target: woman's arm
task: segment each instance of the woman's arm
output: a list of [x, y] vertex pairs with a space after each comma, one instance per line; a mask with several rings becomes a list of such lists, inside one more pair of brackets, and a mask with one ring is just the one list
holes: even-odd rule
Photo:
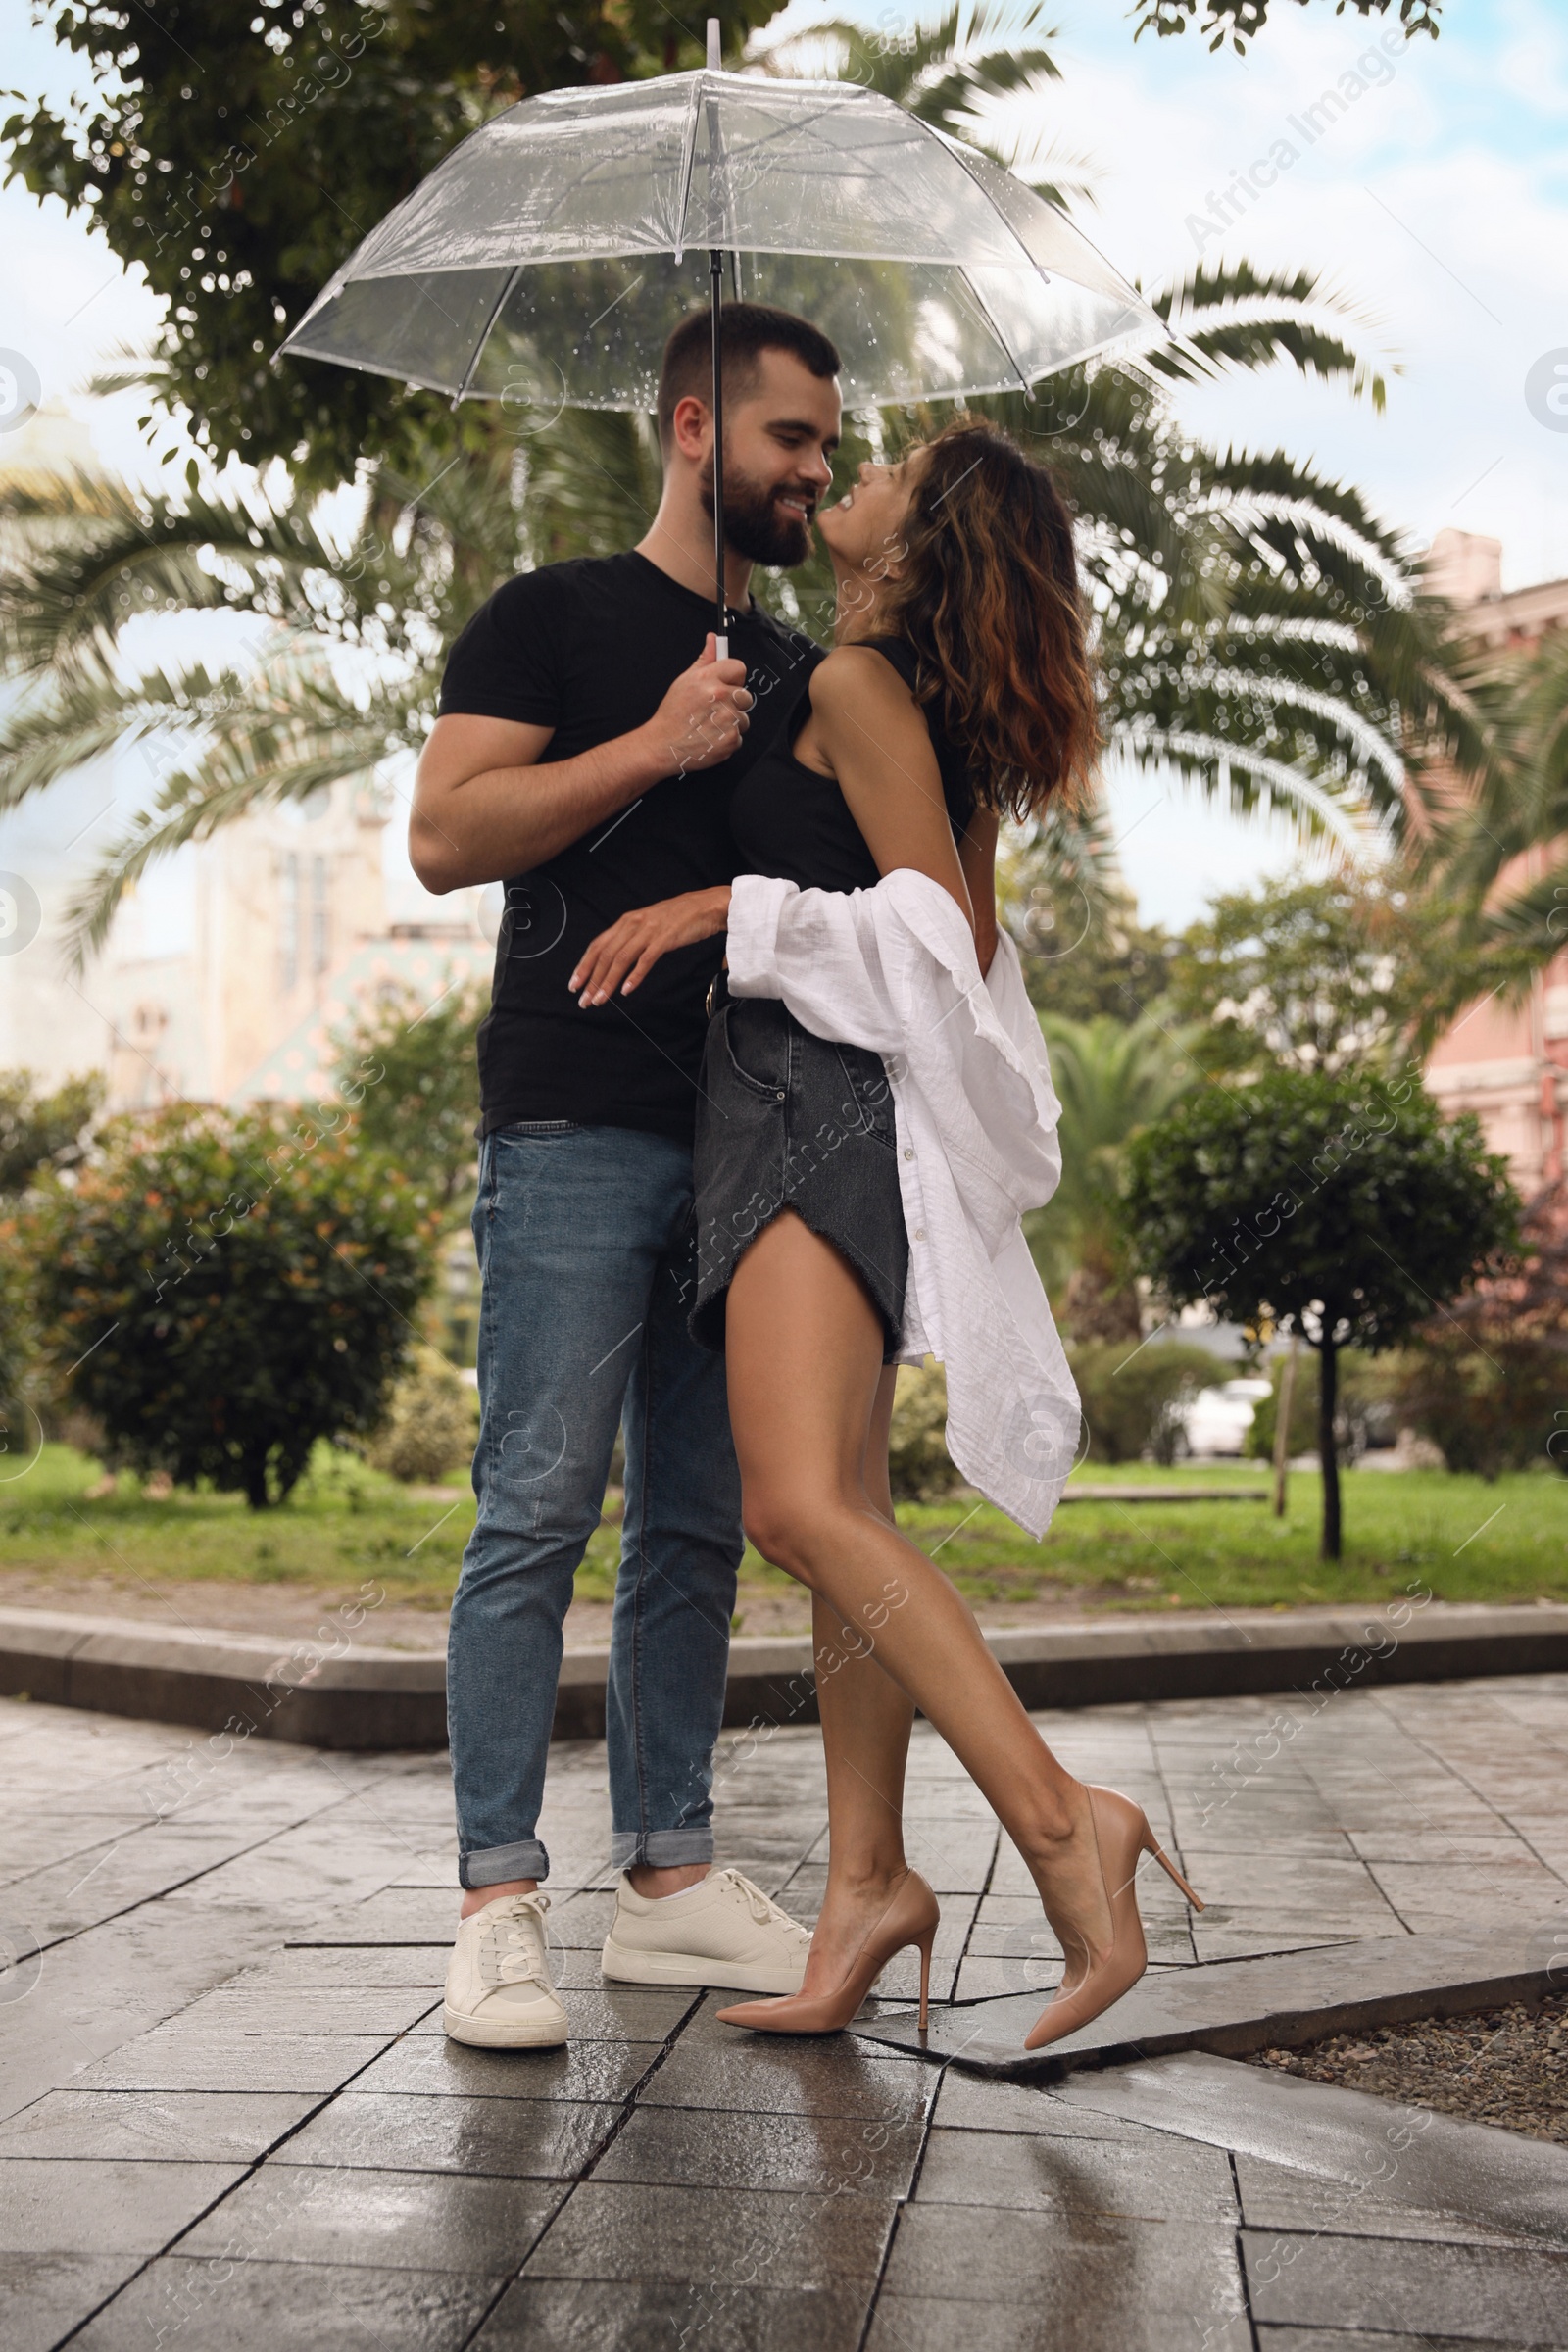
[[977, 956], [982, 975], [988, 974], [998, 942], [995, 888], [995, 862], [999, 832], [999, 818], [995, 810], [978, 806], [957, 845], [958, 856], [973, 909]]
[[924, 715], [898, 672], [874, 651], [850, 645], [837, 649], [814, 671], [810, 680], [811, 717], [796, 742], [796, 755], [816, 765], [815, 754], [835, 777], [881, 874], [906, 867], [925, 874], [952, 895], [973, 931], [977, 928], [974, 906], [947, 812], [939, 767]]
[[[996, 944], [993, 872], [997, 831], [995, 818], [980, 810], [966, 832], [961, 858], [948, 817], [940, 772], [924, 716], [898, 673], [874, 652], [851, 646], [837, 650], [812, 673], [811, 715], [796, 742], [796, 756], [835, 777], [881, 874], [903, 867], [920, 871], [949, 891], [973, 932], [982, 971], [988, 970]], [[726, 929], [730, 892], [727, 885], [681, 896], [629, 913], [591, 942], [567, 983], [583, 1005], [603, 1004], [613, 993], [631, 994], [663, 954]]]
[[730, 897], [728, 884], [689, 893], [631, 911], [594, 939], [584, 951], [566, 985], [585, 1006], [604, 1003], [618, 988], [622, 994], [631, 993], [665, 953], [722, 933], [727, 924]]

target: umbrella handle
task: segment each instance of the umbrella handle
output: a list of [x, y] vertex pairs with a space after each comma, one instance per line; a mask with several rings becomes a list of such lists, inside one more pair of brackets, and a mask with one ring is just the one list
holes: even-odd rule
[[710, 318], [713, 436], [712, 457], [712, 492], [714, 524], [715, 614], [716, 659], [728, 659], [723, 475], [723, 434], [721, 334], [723, 251], [710, 249]]

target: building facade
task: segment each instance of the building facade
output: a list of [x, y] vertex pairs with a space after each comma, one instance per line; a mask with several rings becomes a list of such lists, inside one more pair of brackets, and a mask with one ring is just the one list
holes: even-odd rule
[[[1447, 1111], [1476, 1111], [1493, 1150], [1507, 1154], [1517, 1186], [1526, 1198], [1564, 1174], [1565, 1127], [1568, 1123], [1568, 951], [1534, 977], [1528, 998], [1514, 1004], [1493, 997], [1466, 1009], [1434, 1049], [1426, 1072], [1429, 1089]], [[1466, 632], [1494, 650], [1530, 647], [1568, 625], [1568, 579], [1504, 592], [1500, 586], [1501, 544], [1491, 538], [1446, 529], [1436, 536], [1427, 564], [1432, 588], [1462, 606]], [[1547, 854], [1537, 850], [1513, 869], [1508, 879], [1517, 886], [1546, 869]]]

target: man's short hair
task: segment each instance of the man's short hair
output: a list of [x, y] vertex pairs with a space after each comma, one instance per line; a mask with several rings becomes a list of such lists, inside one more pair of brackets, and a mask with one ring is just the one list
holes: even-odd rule
[[[722, 306], [720, 342], [724, 390], [730, 397], [743, 397], [755, 387], [761, 353], [775, 349], [790, 352], [818, 379], [830, 379], [840, 372], [841, 357], [831, 340], [806, 318], [771, 305], [741, 301]], [[711, 403], [711, 314], [707, 308], [690, 312], [672, 330], [664, 348], [658, 398], [658, 425], [662, 448], [667, 454], [672, 442], [674, 410], [679, 400], [690, 395]]]

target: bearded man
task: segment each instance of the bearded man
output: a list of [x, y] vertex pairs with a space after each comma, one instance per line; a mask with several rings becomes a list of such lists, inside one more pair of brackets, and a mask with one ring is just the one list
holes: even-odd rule
[[665, 956], [632, 1001], [581, 1002], [570, 986], [581, 951], [626, 911], [733, 878], [727, 801], [791, 698], [773, 690], [818, 651], [751, 602], [751, 567], [802, 564], [840, 432], [839, 354], [808, 321], [760, 304], [723, 309], [725, 579], [730, 659], [714, 658], [710, 329], [707, 311], [684, 318], [665, 346], [657, 413], [665, 473], [658, 514], [633, 551], [545, 565], [505, 582], [451, 647], [435, 724], [420, 761], [409, 845], [415, 871], [436, 893], [507, 878], [490, 1011], [479, 1032], [481, 1149], [473, 1226], [482, 1281], [478, 1356], [481, 1430], [472, 1473], [479, 1510], [452, 1609], [447, 1690], [464, 1895], [443, 2018], [449, 2036], [486, 2047], [564, 2043], [569, 2022], [545, 1966], [546, 1852], [537, 1833], [572, 1578], [600, 1514], [617, 1426], [625, 1433], [625, 1503], [607, 1691], [607, 1737], [617, 1904], [602, 1964], [617, 1980], [789, 1993], [800, 1985], [808, 1936], [735, 1870], [713, 1871], [711, 1758], [721, 1720], [742, 1525], [721, 1360], [687, 1336], [695, 1264], [691, 1146], [709, 995], [723, 940], [703, 940]]

